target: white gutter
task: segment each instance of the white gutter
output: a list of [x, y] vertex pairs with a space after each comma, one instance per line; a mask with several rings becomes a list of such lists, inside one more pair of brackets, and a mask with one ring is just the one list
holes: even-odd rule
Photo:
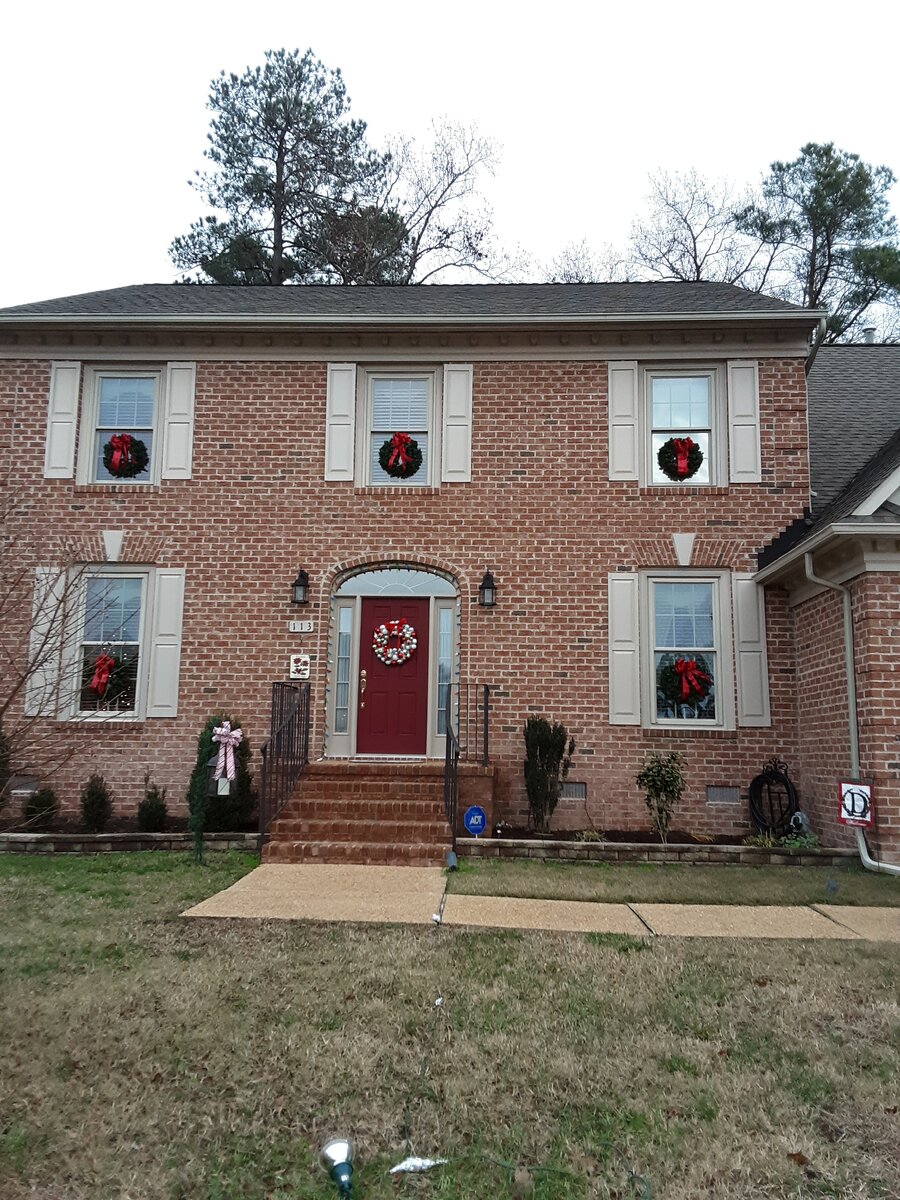
[[[860, 781], [860, 765], [854, 645], [851, 593], [847, 587], [817, 576], [814, 572], [811, 551], [804, 554], [803, 564], [806, 578], [810, 582], [841, 593], [843, 602], [844, 651], [848, 709], [848, 720], [850, 747], [850, 765], [852, 780]], [[856, 827], [855, 831], [858, 849], [862, 863], [869, 870], [900, 876], [900, 865], [881, 863], [871, 857], [862, 827]]]
[[[856, 521], [840, 521], [828, 524], [802, 540], [783, 555], [770, 564], [755, 573], [754, 578], [757, 583], [762, 584], [770, 582], [781, 574], [785, 568], [794, 564], [808, 553], [818, 549], [835, 537], [844, 535], [851, 536], [858, 535], [897, 536], [900, 532], [900, 520], [894, 523], [856, 520]], [[836, 586], [826, 582], [823, 586]]]
[[394, 325], [457, 325], [461, 326], [482, 325], [564, 325], [674, 323], [696, 322], [725, 324], [750, 321], [802, 321], [807, 324], [820, 315], [817, 311], [802, 310], [785, 312], [725, 312], [609, 314], [565, 314], [553, 313], [522, 315], [488, 314], [411, 315], [271, 314], [156, 313], [150, 314], [94, 313], [64, 314], [21, 314], [0, 312], [0, 327], [12, 325], [66, 325], [71, 324], [150, 325], [161, 327], [176, 325], [226, 326], [257, 325], [264, 328], [274, 326], [370, 326], [378, 328]]

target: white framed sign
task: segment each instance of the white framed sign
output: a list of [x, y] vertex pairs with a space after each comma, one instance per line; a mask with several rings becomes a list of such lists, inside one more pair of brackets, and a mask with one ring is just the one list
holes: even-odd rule
[[288, 622], [289, 633], [312, 633], [314, 628], [312, 620], [292, 620]]
[[871, 785], [853, 782], [840, 782], [840, 795], [839, 820], [846, 825], [868, 827], [873, 824], [872, 789]]
[[290, 655], [289, 666], [289, 675], [290, 679], [301, 680], [310, 680], [311, 660], [310, 654], [298, 653]]

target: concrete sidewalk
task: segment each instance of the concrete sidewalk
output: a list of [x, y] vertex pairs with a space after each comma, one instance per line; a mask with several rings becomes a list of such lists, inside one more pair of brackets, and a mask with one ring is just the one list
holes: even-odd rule
[[430, 925], [443, 904], [443, 924], [472, 928], [505, 928], [567, 932], [605, 932], [647, 937], [686, 937], [868, 940], [900, 942], [900, 909], [828, 905], [770, 906], [616, 903], [528, 899], [444, 893], [446, 878], [442, 869], [351, 865], [265, 865], [249, 873], [229, 888], [188, 910], [183, 916], [409, 924]]

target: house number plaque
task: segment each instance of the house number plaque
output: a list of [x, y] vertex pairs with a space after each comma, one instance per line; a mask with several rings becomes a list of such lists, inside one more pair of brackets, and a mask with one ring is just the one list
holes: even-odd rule
[[288, 623], [289, 632], [294, 633], [309, 633], [313, 632], [313, 620], [293, 620]]

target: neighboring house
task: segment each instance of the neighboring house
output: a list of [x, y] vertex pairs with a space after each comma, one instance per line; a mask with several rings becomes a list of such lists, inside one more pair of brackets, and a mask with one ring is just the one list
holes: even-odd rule
[[[634, 284], [321, 288], [133, 287], [0, 310], [0, 410], [13, 515], [6, 523], [36, 579], [34, 616], [6, 629], [24, 664], [28, 639], [46, 649], [26, 691], [35, 732], [66, 752], [54, 784], [69, 808], [90, 771], [103, 770], [127, 814], [140, 798], [145, 768], [180, 803], [204, 719], [221, 708], [236, 714], [256, 749], [269, 734], [272, 682], [286, 679], [292, 654], [310, 656], [312, 767], [302, 783], [307, 807], [281, 826], [287, 856], [425, 859], [434, 829], [386, 831], [390, 799], [439, 788], [448, 720], [474, 761], [462, 770], [462, 795], [492, 802], [494, 818], [523, 821], [522, 723], [536, 712], [564, 722], [577, 743], [569, 791], [554, 824], [630, 830], [648, 824], [634, 778], [649, 750], [681, 750], [690, 789], [675, 825], [714, 835], [747, 830], [746, 787], [773, 754], [786, 761], [821, 829], [830, 817], [838, 778], [849, 770], [833, 608], [841, 599], [797, 581], [796, 532], [762, 552], [786, 528], [814, 539], [824, 527], [802, 525], [810, 500], [805, 363], [816, 314], [724, 284]], [[884, 796], [883, 848], [899, 849], [895, 764], [879, 751], [890, 721], [862, 686], [863, 763]], [[846, 543], [861, 564], [860, 604], [898, 585], [868, 524]], [[125, 432], [146, 447], [146, 468], [133, 478], [115, 478], [103, 450]], [[856, 664], [873, 679], [876, 622]], [[417, 442], [422, 462], [406, 479], [385, 473], [415, 467], [400, 432]], [[483, 767], [484, 684], [490, 686], [488, 768]], [[307, 577], [307, 604], [292, 605], [292, 584]], [[813, 378], [823, 377], [837, 348], [822, 349]], [[96, 676], [104, 654], [115, 662], [107, 686]], [[870, 525], [887, 520], [881, 493]], [[666, 445], [671, 479], [657, 463]]]

